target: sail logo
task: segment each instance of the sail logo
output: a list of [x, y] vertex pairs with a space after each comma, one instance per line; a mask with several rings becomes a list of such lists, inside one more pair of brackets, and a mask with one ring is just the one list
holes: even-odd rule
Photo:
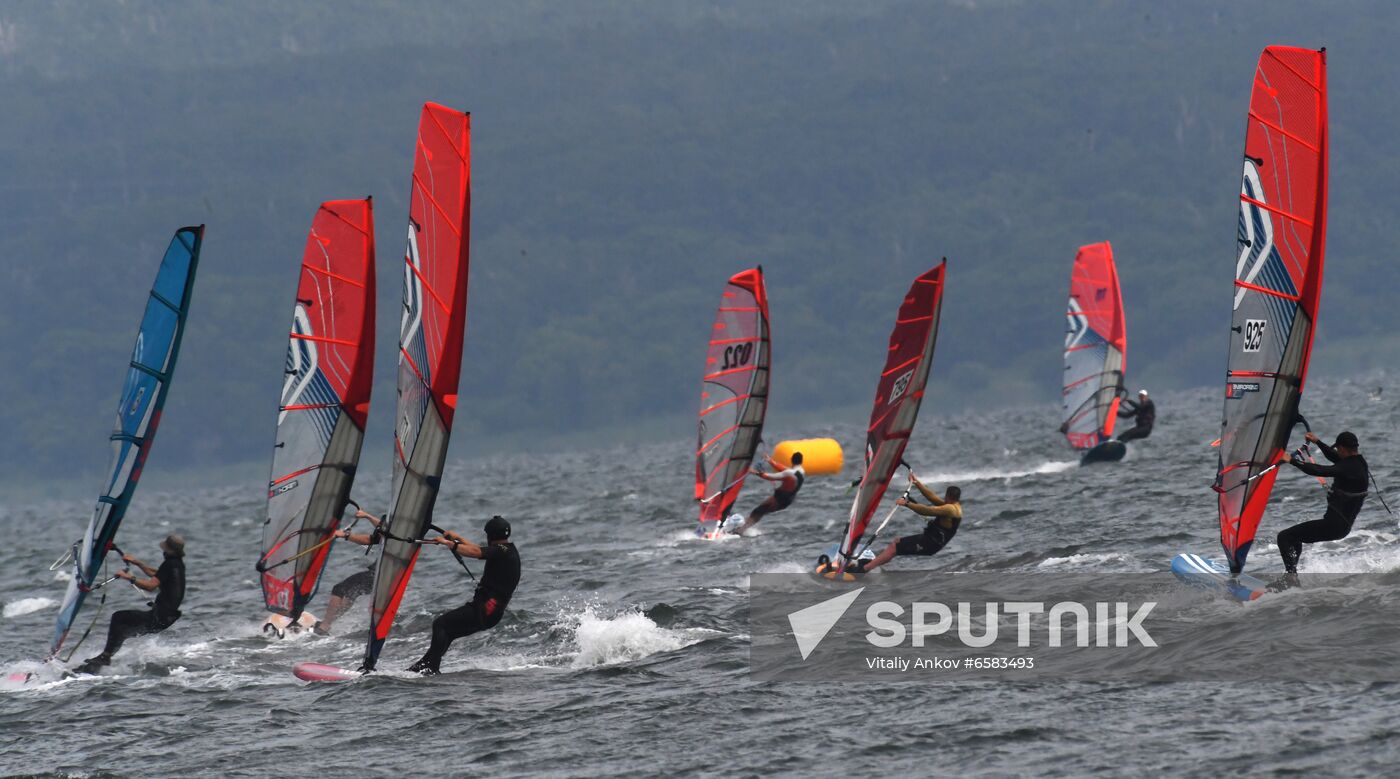
[[[1237, 263], [1236, 280], [1258, 286], [1256, 279], [1271, 256], [1275, 254], [1273, 226], [1272, 221], [1259, 206], [1248, 201], [1265, 202], [1262, 182], [1253, 159], [1245, 158], [1241, 190], [1238, 240], [1240, 244], [1240, 252]], [[1236, 288], [1234, 308], [1238, 309], [1248, 289]]]
[[[405, 258], [403, 305], [401, 324], [400, 344], [401, 348], [400, 363], [402, 363], [404, 352], [414, 337], [421, 332], [423, 287], [421, 277], [422, 264], [417, 240], [419, 232], [418, 226], [410, 219], [408, 230]], [[418, 366], [420, 371], [427, 371], [427, 365]]]
[[1260, 384], [1256, 382], [1248, 382], [1244, 383], [1238, 382], [1231, 382], [1227, 384], [1227, 399], [1240, 399], [1247, 393], [1257, 392], [1260, 391]]
[[887, 403], [891, 404], [902, 398], [911, 382], [914, 374], [914, 368], [907, 372], [896, 379], [891, 388], [890, 395]]
[[146, 392], [146, 387], [144, 386], [139, 387], [135, 396], [131, 402], [128, 409], [128, 415], [134, 415], [139, 411]]
[[[1074, 601], [1063, 601], [1048, 605], [1043, 602], [986, 601], [979, 612], [971, 602], [958, 602], [953, 606], [940, 602], [915, 602], [910, 604], [908, 627], [901, 618], [907, 613], [903, 605], [889, 601], [880, 601], [866, 608], [866, 623], [872, 630], [863, 636], [869, 644], [884, 649], [895, 648], [907, 643], [914, 647], [923, 647], [927, 638], [952, 634], [966, 648], [984, 648], [996, 644], [1002, 635], [1001, 618], [1016, 621], [1015, 644], [1023, 648], [1038, 643], [1051, 647], [1065, 646], [1068, 637], [1074, 647], [1130, 647], [1134, 642], [1143, 647], [1154, 648], [1159, 646], [1146, 627], [1145, 621], [1158, 603], [1149, 601], [1143, 602], [1134, 610], [1129, 602], [1098, 602], [1087, 604]], [[1032, 622], [1032, 617], [1044, 614], [1045, 619]], [[1033, 630], [1045, 634], [1033, 638]]]
[[802, 659], [806, 660], [846, 612], [865, 588], [861, 587], [853, 591], [788, 614], [788, 622]]
[[299, 480], [292, 480], [292, 481], [278, 486], [269, 492], [269, 498], [272, 498], [290, 491], [296, 488], [299, 484]]
[[287, 414], [287, 407], [296, 405], [314, 377], [319, 362], [317, 346], [315, 342], [299, 336], [309, 336], [313, 334], [313, 329], [306, 309], [299, 303], [294, 310], [293, 323], [289, 340], [289, 345], [280, 413], [277, 424], [281, 425]]
[[1068, 304], [1067, 319], [1067, 327], [1065, 341], [1065, 349], [1068, 350], [1079, 344], [1089, 329], [1087, 317], [1084, 313], [1076, 297], [1071, 297]]
[[1243, 352], [1252, 353], [1260, 351], [1267, 322], [1261, 319], [1246, 319], [1243, 328]]
[[[884, 650], [907, 646], [922, 648], [932, 639], [945, 636], [968, 648], [979, 649], [1013, 642], [1020, 648], [1035, 646], [1091, 648], [1159, 647], [1146, 622], [1158, 603], [1154, 601], [1135, 603], [1112, 601], [1086, 603], [1077, 601], [1044, 602], [1012, 601], [958, 602], [954, 603], [915, 601], [907, 605], [882, 599], [866, 607], [864, 621], [868, 631], [861, 635], [867, 644]], [[849, 610], [866, 587], [860, 588], [787, 614], [787, 622], [802, 660], [807, 660]]]

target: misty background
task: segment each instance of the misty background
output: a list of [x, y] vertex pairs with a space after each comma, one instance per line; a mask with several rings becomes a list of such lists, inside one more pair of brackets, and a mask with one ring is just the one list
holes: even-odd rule
[[568, 441], [691, 439], [707, 330], [726, 278], [761, 262], [771, 297], [774, 363], [771, 420], [864, 421], [896, 309], [913, 276], [948, 256], [947, 298], [925, 414], [1059, 400], [1065, 292], [1077, 246], [1112, 241], [1128, 307], [1128, 383], [1162, 390], [1218, 383], [1224, 368], [1245, 112], [1255, 62], [1264, 45], [1328, 46], [1332, 156], [1327, 270], [1313, 372], [1344, 377], [1400, 358], [1394, 223], [1400, 178], [1396, 5], [1378, 1], [1321, 6], [1302, 2], [803, 2], [245, 2], [23, 2], [0, 4], [0, 334], [0, 482], [96, 474], [109, 458], [106, 437], [146, 294], [171, 233], [183, 224], [208, 224], [185, 342], [152, 462], [153, 471], [268, 463], [294, 291], [308, 224], [320, 200], [374, 196], [380, 288], [376, 387], [365, 460], [387, 467], [408, 187], [419, 107], [426, 99], [473, 112], [473, 204], [467, 341], [454, 455]]

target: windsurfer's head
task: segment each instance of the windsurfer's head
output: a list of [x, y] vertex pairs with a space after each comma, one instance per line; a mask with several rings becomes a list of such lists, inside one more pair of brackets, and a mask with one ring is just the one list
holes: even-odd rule
[[1359, 442], [1357, 436], [1353, 433], [1349, 431], [1345, 431], [1338, 434], [1332, 447], [1341, 453], [1354, 454], [1359, 451]]
[[1140, 389], [1137, 396], [1141, 399], [1146, 399], [1150, 396], [1146, 389]]
[[794, 452], [791, 458], [791, 466], [799, 466], [803, 464], [803, 456], [801, 452]]
[[173, 557], [183, 557], [185, 542], [183, 538], [180, 534], [170, 534], [164, 540], [160, 542], [159, 546], [166, 556]]
[[488, 542], [505, 541], [509, 539], [511, 532], [511, 527], [509, 522], [499, 515], [495, 515], [485, 523], [484, 529]]
[[945, 502], [952, 503], [960, 502], [961, 492], [960, 487], [956, 486], [947, 486], [945, 493]]

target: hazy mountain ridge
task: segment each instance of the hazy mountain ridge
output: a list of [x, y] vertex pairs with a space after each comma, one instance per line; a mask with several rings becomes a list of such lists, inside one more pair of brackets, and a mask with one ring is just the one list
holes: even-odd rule
[[[6, 117], [0, 133], [0, 276], [5, 364], [0, 425], [18, 441], [2, 458], [13, 470], [95, 468], [144, 294], [172, 229], [201, 221], [210, 225], [182, 365], [174, 383], [157, 461], [228, 462], [262, 457], [269, 444], [292, 289], [309, 219], [320, 199], [375, 195], [380, 276], [379, 376], [370, 442], [387, 438], [407, 186], [418, 105], [426, 98], [473, 110], [473, 275], [459, 431], [478, 438], [506, 432], [587, 430], [681, 412], [695, 405], [705, 331], [725, 277], [760, 261], [768, 272], [774, 319], [774, 405], [800, 411], [868, 401], [896, 305], [912, 276], [948, 255], [948, 297], [934, 372], [935, 404], [1044, 400], [1057, 396], [1063, 297], [1076, 246], [1113, 240], [1129, 308], [1129, 381], [1180, 387], [1219, 380], [1244, 112], [1254, 60], [1267, 42], [1329, 45], [1333, 130], [1332, 224], [1318, 352], [1383, 356], [1396, 320], [1387, 303], [1398, 272], [1385, 256], [1400, 164], [1390, 151], [1400, 118], [1384, 91], [1400, 66], [1375, 22], [1395, 13], [1376, 3], [1343, 17], [1297, 3], [1179, 4], [1161, 12], [1113, 2], [1062, 6], [885, 4], [860, 15], [742, 10], [738, 4], [656, 6], [652, 16], [629, 18], [638, 5], [612, 2], [596, 21], [552, 18], [547, 3], [489, 25], [434, 23], [427, 45], [400, 43], [391, 24], [327, 48], [279, 49], [266, 31], [234, 62], [183, 67], [146, 52], [131, 66], [35, 77], [45, 66], [5, 47], [39, 12], [26, 4], [0, 11]], [[161, 22], [189, 29], [226, 24], [222, 11], [197, 3]], [[362, 28], [383, 17], [358, 4], [341, 12]], [[75, 33], [69, 51], [104, 58]]]

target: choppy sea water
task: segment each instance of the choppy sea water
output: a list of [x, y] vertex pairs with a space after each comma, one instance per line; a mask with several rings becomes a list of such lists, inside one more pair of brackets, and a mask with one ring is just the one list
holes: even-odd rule
[[[383, 673], [346, 685], [309, 685], [292, 678], [290, 667], [303, 659], [355, 666], [364, 649], [365, 603], [341, 621], [336, 636], [271, 639], [258, 632], [260, 596], [254, 573], [263, 500], [258, 482], [187, 491], [141, 490], [119, 537], [125, 550], [155, 563], [157, 540], [175, 529], [187, 536], [188, 591], [182, 620], [164, 634], [131, 640], [105, 675], [0, 687], [0, 772], [129, 776], [206, 774], [259, 776], [290, 771], [377, 776], [442, 774], [638, 776], [700, 772], [732, 776], [956, 773], [1064, 775], [1158, 771], [1383, 773], [1400, 763], [1400, 689], [1389, 684], [1203, 683], [758, 683], [748, 673], [747, 584], [751, 572], [802, 572], [839, 533], [849, 506], [845, 478], [811, 478], [793, 508], [764, 520], [758, 537], [714, 542], [694, 541], [690, 437], [680, 430], [673, 444], [450, 463], [435, 522], [479, 536], [482, 519], [497, 512], [512, 519], [525, 573], [505, 620], [493, 631], [456, 642], [438, 678], [422, 679], [400, 672], [426, 648], [432, 615], [464, 602], [473, 587], [444, 549], [426, 549], [380, 662]], [[1205, 389], [1159, 397], [1159, 427], [1120, 464], [1082, 469], [1055, 431], [1057, 410], [1050, 406], [948, 416], [926, 408], [908, 457], [925, 481], [962, 485], [966, 518], [954, 542], [937, 556], [892, 564], [950, 571], [1164, 571], [1177, 551], [1217, 551], [1213, 479], [1220, 393]], [[38, 669], [65, 582], [46, 567], [80, 531], [92, 507], [83, 500], [0, 507], [0, 673]], [[1322, 435], [1355, 429], [1379, 482], [1400, 497], [1395, 429], [1400, 386], [1371, 397], [1381, 379], [1360, 384], [1318, 382], [1309, 388], [1304, 411]], [[1400, 571], [1397, 523], [1372, 499], [1346, 541], [1307, 548], [1303, 571]], [[1288, 524], [1321, 515], [1323, 497], [1315, 483], [1290, 470], [1281, 477], [1251, 560], [1256, 573], [1280, 569], [1272, 536]], [[862, 420], [825, 429], [768, 429], [768, 440], [833, 434], [858, 457]], [[318, 607], [334, 581], [365, 565], [357, 549], [336, 549]], [[367, 507], [387, 501], [388, 474], [366, 474], [355, 493]], [[107, 608], [137, 608], [146, 600], [127, 587], [112, 589]], [[767, 492], [753, 479], [738, 508], [746, 511]], [[1300, 606], [1270, 618], [1307, 619], [1307, 595]], [[98, 652], [101, 627], [78, 654]]]

